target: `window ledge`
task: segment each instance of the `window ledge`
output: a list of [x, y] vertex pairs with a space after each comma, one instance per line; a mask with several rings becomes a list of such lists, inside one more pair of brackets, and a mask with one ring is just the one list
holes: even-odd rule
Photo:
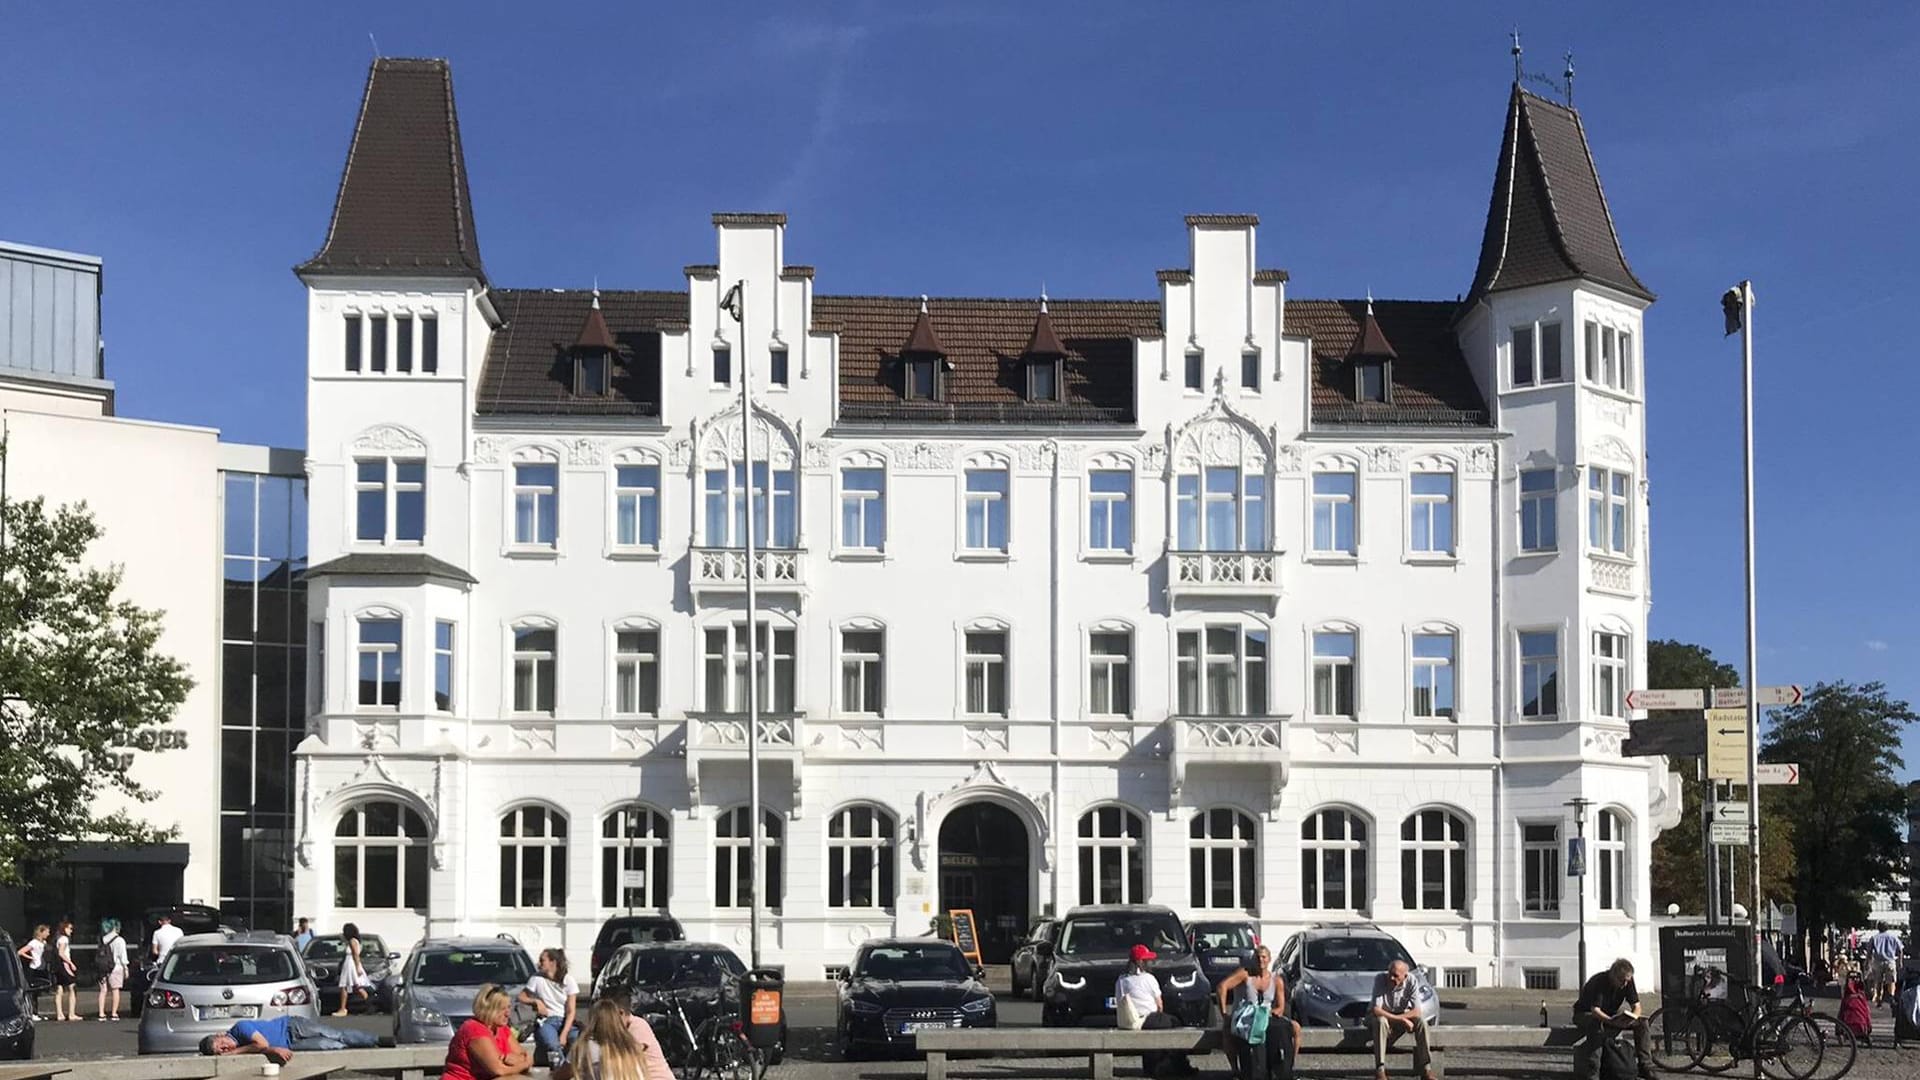
[[1639, 405], [1641, 401], [1639, 395], [1633, 392], [1619, 389], [1598, 381], [1590, 381], [1583, 378], [1580, 384], [1585, 388], [1601, 396], [1628, 404]]
[[1129, 564], [1133, 563], [1135, 557], [1132, 551], [1112, 549], [1086, 549], [1081, 554], [1081, 561], [1092, 563]]
[[1521, 394], [1537, 394], [1550, 391], [1569, 389], [1575, 385], [1572, 380], [1563, 378], [1559, 381], [1518, 386], [1508, 386], [1499, 392], [1506, 395]]
[[1317, 552], [1310, 552], [1303, 557], [1308, 564], [1324, 565], [1358, 565], [1360, 561], [1357, 553]]
[[953, 561], [960, 562], [991, 563], [1005, 563], [1011, 561], [1010, 553], [1002, 551], [980, 551], [963, 549], [955, 553]]
[[1589, 557], [1596, 561], [1632, 568], [1637, 566], [1637, 561], [1633, 556], [1589, 548], [1588, 553]]
[[1518, 918], [1538, 922], [1554, 922], [1563, 921], [1561, 913], [1557, 911], [1523, 911]]
[[1518, 550], [1510, 557], [1512, 561], [1525, 560], [1544, 560], [1553, 558], [1561, 553], [1559, 549]]
[[888, 554], [884, 549], [841, 548], [833, 551], [829, 557], [835, 561], [879, 563], [888, 561]]
[[502, 550], [503, 556], [513, 559], [548, 560], [557, 560], [560, 554], [558, 548], [554, 546], [510, 546]]
[[658, 547], [636, 546], [615, 546], [607, 550], [606, 557], [611, 560], [628, 561], [656, 562], [661, 559], [661, 552]]
[[1457, 553], [1442, 553], [1410, 552], [1405, 557], [1404, 561], [1410, 565], [1441, 566], [1456, 566], [1462, 561]]

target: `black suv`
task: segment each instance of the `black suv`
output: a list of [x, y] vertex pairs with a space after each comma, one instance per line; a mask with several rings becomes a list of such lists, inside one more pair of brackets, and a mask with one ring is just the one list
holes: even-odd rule
[[[34, 1015], [32, 999], [27, 987], [26, 974], [16, 952], [18, 946], [4, 930], [0, 930], [0, 1059], [26, 1060], [32, 1058], [35, 1038]], [[49, 940], [48, 947], [50, 952], [53, 943]]]
[[600, 928], [590, 953], [590, 976], [597, 976], [603, 966], [621, 946], [638, 943], [684, 941], [686, 937], [683, 927], [676, 918], [666, 915], [627, 915], [608, 918]]
[[1011, 993], [1017, 997], [1030, 997], [1034, 1000], [1039, 1001], [1047, 973], [1046, 959], [1042, 954], [1043, 949], [1050, 949], [1058, 922], [1050, 919], [1038, 921], [1031, 929], [1026, 939], [1017, 946], [1010, 959], [1011, 979]]
[[1133, 946], [1144, 945], [1157, 956], [1145, 966], [1159, 981], [1165, 1010], [1186, 1026], [1206, 1026], [1211, 1020], [1209, 985], [1188, 943], [1184, 927], [1172, 909], [1151, 905], [1111, 905], [1073, 908], [1056, 928], [1053, 942], [1042, 951], [1050, 966], [1042, 992], [1042, 1024], [1051, 1027], [1077, 1027], [1090, 1019], [1110, 1025], [1115, 1012], [1114, 988], [1127, 966]]

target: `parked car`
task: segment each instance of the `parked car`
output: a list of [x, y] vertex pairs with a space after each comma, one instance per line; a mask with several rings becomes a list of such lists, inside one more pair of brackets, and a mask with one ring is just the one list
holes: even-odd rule
[[1255, 924], [1247, 920], [1201, 920], [1187, 924], [1189, 940], [1211, 987], [1216, 987], [1221, 980], [1252, 963], [1259, 944], [1259, 934]]
[[454, 1030], [471, 1015], [472, 1000], [482, 984], [497, 984], [515, 998], [535, 972], [527, 951], [510, 938], [426, 939], [415, 946], [400, 982], [394, 1009], [394, 1039], [396, 1044], [449, 1043]]
[[[694, 1028], [716, 1014], [740, 1016], [743, 1008], [740, 980], [749, 970], [733, 950], [722, 944], [679, 941], [653, 941], [619, 946], [593, 981], [592, 993], [596, 1000], [604, 996], [620, 1002], [636, 1015], [644, 1017], [658, 1032], [674, 1021], [667, 1015], [670, 1001], [684, 1011], [686, 1023]], [[784, 1057], [787, 1035], [783, 1004], [780, 1038], [767, 1055], [767, 1064], [778, 1064]]]
[[677, 919], [667, 915], [653, 914], [617, 916], [609, 918], [602, 923], [590, 953], [590, 976], [597, 976], [603, 966], [621, 946], [634, 943], [684, 941], [686, 936], [683, 928]]
[[138, 1053], [195, 1053], [203, 1036], [224, 1032], [239, 1020], [294, 1016], [316, 1019], [318, 991], [288, 936], [271, 932], [200, 934], [183, 938], [171, 951], [147, 990], [138, 1030]]
[[[401, 953], [390, 951], [380, 935], [362, 934], [360, 938], [362, 967], [373, 984], [369, 991], [367, 1004], [370, 1010], [389, 1013], [393, 1011], [397, 993], [396, 984]], [[347, 950], [342, 935], [331, 934], [314, 937], [303, 950], [303, 957], [317, 985], [330, 996], [330, 1003], [337, 1005], [337, 983], [341, 965], [346, 958]]]
[[963, 1028], [991, 1028], [997, 1026], [996, 1000], [984, 982], [984, 971], [971, 963], [951, 942], [923, 937], [874, 939], [863, 943], [841, 979], [838, 993], [837, 1032], [842, 1058], [849, 1061], [868, 1051], [913, 1050], [918, 1031]]
[[0, 930], [0, 1060], [24, 1060], [32, 1058], [35, 1038], [34, 1009], [25, 971], [16, 952], [17, 944], [4, 930]]
[[1014, 996], [1029, 996], [1037, 1001], [1046, 978], [1046, 965], [1040, 953], [1041, 946], [1051, 946], [1058, 921], [1043, 919], [1035, 923], [1024, 940], [1017, 946], [1010, 959], [1011, 975], [1011, 991]]
[[1368, 922], [1320, 925], [1290, 936], [1275, 956], [1275, 963], [1288, 982], [1292, 998], [1292, 1015], [1300, 1024], [1358, 1028], [1368, 1023], [1375, 980], [1396, 959], [1409, 965], [1422, 1013], [1429, 1025], [1440, 1022], [1439, 1000], [1426, 969], [1417, 966], [1404, 946], [1390, 934]]
[[1211, 998], [1208, 984], [1187, 941], [1185, 929], [1171, 909], [1152, 905], [1110, 905], [1075, 908], [1068, 912], [1057, 931], [1054, 944], [1046, 950], [1050, 969], [1043, 989], [1042, 1025], [1053, 1027], [1076, 1027], [1089, 1021], [1110, 1026], [1115, 1010], [1113, 991], [1118, 978], [1125, 971], [1133, 945], [1144, 944], [1157, 955], [1146, 967], [1160, 982], [1165, 1009], [1187, 1026], [1206, 1026], [1211, 1020]]
[[223, 916], [219, 909], [205, 905], [183, 903], [149, 907], [143, 913], [139, 926], [134, 930], [127, 931], [130, 968], [124, 990], [131, 1011], [137, 1015], [144, 1006], [145, 992], [155, 977], [158, 963], [151, 955], [151, 942], [161, 916], [165, 915], [186, 936], [202, 934], [230, 934], [244, 932], [244, 928]]

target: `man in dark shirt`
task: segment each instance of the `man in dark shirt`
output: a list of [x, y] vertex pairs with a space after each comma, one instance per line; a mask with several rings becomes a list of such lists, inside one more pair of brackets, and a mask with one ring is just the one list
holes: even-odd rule
[[1639, 1076], [1650, 1080], [1654, 1076], [1649, 1027], [1641, 1013], [1633, 966], [1626, 958], [1616, 959], [1607, 971], [1596, 974], [1586, 981], [1574, 1007], [1574, 1023], [1584, 1036], [1576, 1052], [1576, 1076], [1585, 1080], [1599, 1080], [1602, 1043], [1619, 1031], [1629, 1030], [1633, 1033]]

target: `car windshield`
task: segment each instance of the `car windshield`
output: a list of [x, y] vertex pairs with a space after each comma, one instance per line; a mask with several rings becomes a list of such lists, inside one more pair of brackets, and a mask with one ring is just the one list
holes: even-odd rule
[[1062, 928], [1058, 950], [1061, 955], [1078, 956], [1127, 953], [1134, 944], [1145, 944], [1158, 955], [1180, 955], [1188, 952], [1183, 930], [1172, 914], [1164, 912], [1113, 912], [1070, 916]]
[[633, 984], [642, 987], [697, 986], [718, 986], [745, 973], [746, 966], [730, 950], [656, 949], [639, 949], [634, 952], [629, 974]]
[[894, 980], [964, 980], [972, 977], [971, 967], [957, 948], [949, 945], [922, 945], [876, 946], [865, 951], [859, 960], [855, 975], [864, 978]]
[[421, 986], [476, 986], [487, 983], [513, 985], [525, 982], [533, 973], [530, 961], [523, 952], [508, 949], [448, 950], [425, 951], [413, 965], [411, 983]]
[[617, 924], [608, 930], [606, 944], [615, 947], [623, 945], [674, 941], [678, 939], [671, 925], [663, 921], [648, 921], [639, 923]]
[[1305, 945], [1304, 968], [1317, 971], [1362, 972], [1384, 972], [1392, 961], [1401, 960], [1412, 966], [1411, 957], [1396, 940], [1379, 937], [1339, 937], [1310, 940]]
[[[346, 951], [344, 938], [334, 936], [312, 939], [303, 955], [310, 961], [326, 962], [341, 959]], [[375, 935], [362, 935], [360, 939], [363, 963], [386, 956], [388, 952], [383, 940]]]
[[1197, 946], [1212, 950], [1245, 950], [1255, 947], [1254, 935], [1250, 927], [1244, 924], [1198, 924], [1193, 929], [1193, 937]]
[[295, 959], [290, 950], [270, 946], [250, 947], [234, 945], [177, 947], [170, 952], [160, 977], [162, 981], [178, 985], [227, 985], [295, 980], [300, 977]]
[[[0, 957], [0, 990], [13, 990], [18, 984], [16, 980], [17, 976], [18, 960], [10, 955], [6, 957]], [[0, 944], [4, 944], [10, 951], [18, 947], [10, 941], [0, 937]]]

